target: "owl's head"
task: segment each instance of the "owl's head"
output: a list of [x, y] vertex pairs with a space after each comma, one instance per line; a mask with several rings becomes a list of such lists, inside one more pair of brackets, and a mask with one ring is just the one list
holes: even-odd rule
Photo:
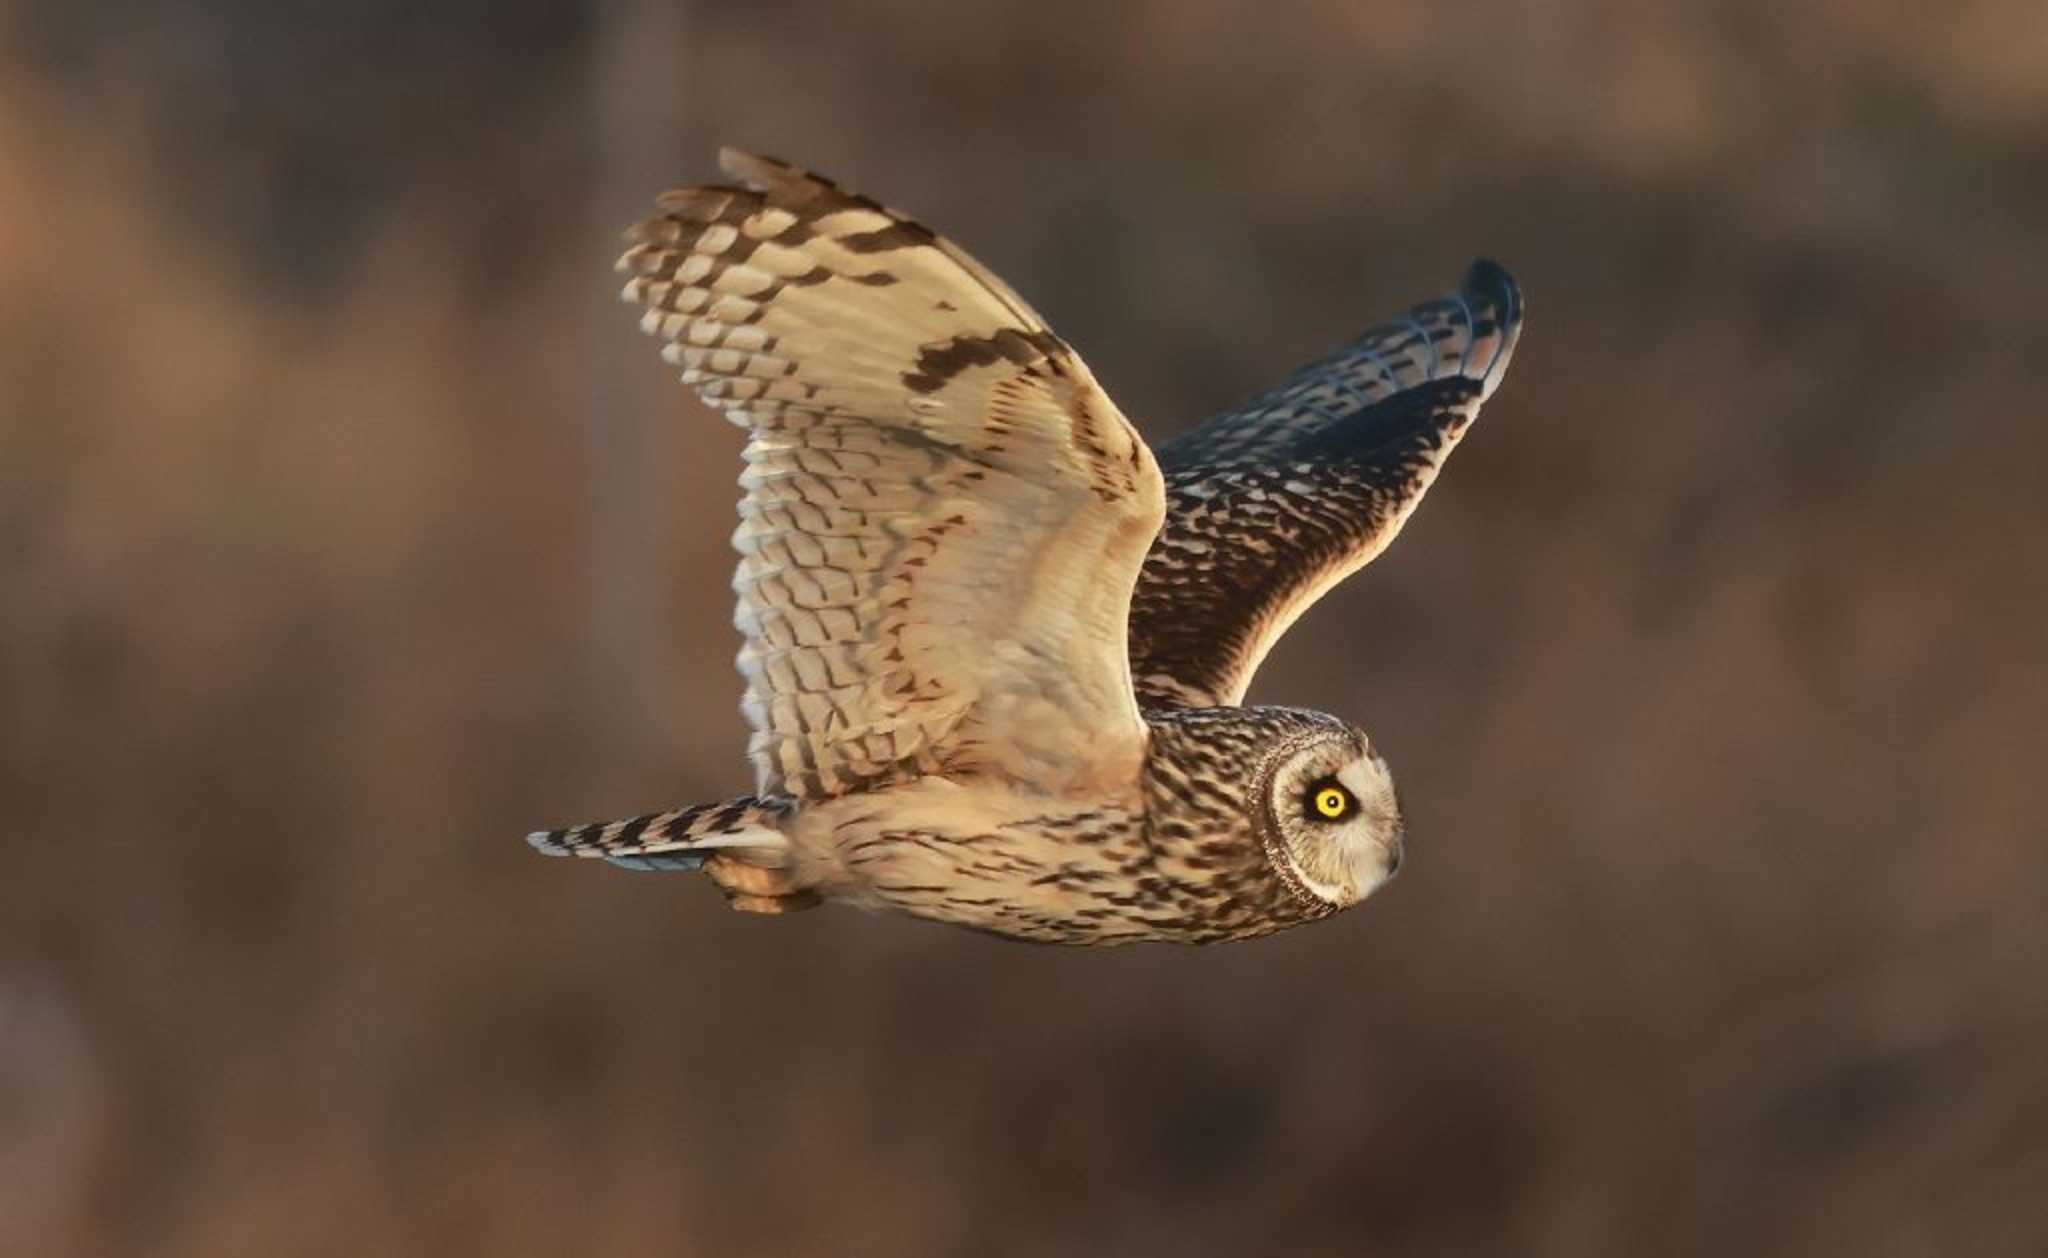
[[1292, 890], [1339, 909], [1356, 904], [1393, 876], [1403, 857], [1404, 823], [1388, 766], [1360, 730], [1347, 726], [1309, 733], [1279, 748], [1265, 767], [1261, 832], [1270, 862]]

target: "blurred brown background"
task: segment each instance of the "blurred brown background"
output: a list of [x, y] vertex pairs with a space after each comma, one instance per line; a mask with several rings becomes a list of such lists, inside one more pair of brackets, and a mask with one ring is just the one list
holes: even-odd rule
[[[2048, 669], [2048, 423], [2048, 26], [2037, 3], [1555, 3], [614, 5], [0, 2], [0, 1254], [2037, 1255], [2048, 1249]], [[775, 922], [727, 914], [709, 885], [539, 860], [525, 830], [727, 795], [747, 787], [726, 582], [738, 435], [689, 401], [613, 299], [616, 234], [661, 186], [708, 177], [721, 140], [792, 157], [921, 215], [1015, 281], [1155, 437], [1230, 404], [1493, 253], [1522, 277], [1531, 319], [1509, 380], [1398, 547], [1302, 623], [1252, 693], [1354, 715], [1390, 750], [1414, 823], [1410, 870], [1364, 912], [1249, 946], [1061, 953], [833, 909]]]

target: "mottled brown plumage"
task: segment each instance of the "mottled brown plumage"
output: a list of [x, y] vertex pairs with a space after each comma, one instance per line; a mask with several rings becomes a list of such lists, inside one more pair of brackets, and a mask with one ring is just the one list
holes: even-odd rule
[[1419, 306], [1300, 371], [1282, 386], [1165, 444], [1158, 452], [1168, 494], [1166, 518], [1142, 568], [1132, 603], [1132, 665], [1141, 702], [1150, 705], [1235, 704], [1268, 649], [1320, 595], [1377, 555], [1392, 541], [1504, 374], [1520, 329], [1521, 299], [1512, 278], [1498, 264], [1479, 262], [1456, 294]]
[[1062, 943], [1205, 942], [1255, 936], [1328, 915], [1363, 899], [1399, 866], [1405, 836], [1387, 768], [1360, 729], [1320, 712], [1234, 706], [1271, 642], [1324, 590], [1385, 548], [1505, 370], [1520, 323], [1520, 299], [1505, 270], [1477, 263], [1460, 292], [1414, 311], [1152, 454], [1077, 357], [1018, 296], [958, 248], [905, 217], [788, 165], [728, 150], [721, 160], [743, 182], [669, 192], [620, 262], [648, 330], [704, 400], [749, 430], [735, 584], [757, 791], [730, 801], [530, 836], [538, 848], [647, 870], [703, 869], [741, 910], [781, 913], [829, 899], [889, 908], [1016, 938]]

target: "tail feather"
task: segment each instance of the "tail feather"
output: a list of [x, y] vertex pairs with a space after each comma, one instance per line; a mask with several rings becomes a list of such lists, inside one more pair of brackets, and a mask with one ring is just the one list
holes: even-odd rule
[[720, 849], [743, 848], [756, 852], [785, 850], [789, 844], [780, 827], [795, 809], [789, 799], [744, 797], [619, 820], [531, 833], [526, 840], [537, 850], [548, 855], [602, 858], [622, 868], [654, 872], [689, 871], [701, 868], [710, 854]]

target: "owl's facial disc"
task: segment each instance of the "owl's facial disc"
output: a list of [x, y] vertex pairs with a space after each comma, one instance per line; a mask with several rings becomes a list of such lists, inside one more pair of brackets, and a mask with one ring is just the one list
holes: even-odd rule
[[1321, 902], [1342, 908], [1355, 904], [1392, 877], [1403, 857], [1404, 829], [1392, 780], [1385, 763], [1360, 735], [1355, 739], [1337, 736], [1318, 739], [1285, 752], [1269, 779], [1265, 802], [1268, 853], [1289, 885]]

